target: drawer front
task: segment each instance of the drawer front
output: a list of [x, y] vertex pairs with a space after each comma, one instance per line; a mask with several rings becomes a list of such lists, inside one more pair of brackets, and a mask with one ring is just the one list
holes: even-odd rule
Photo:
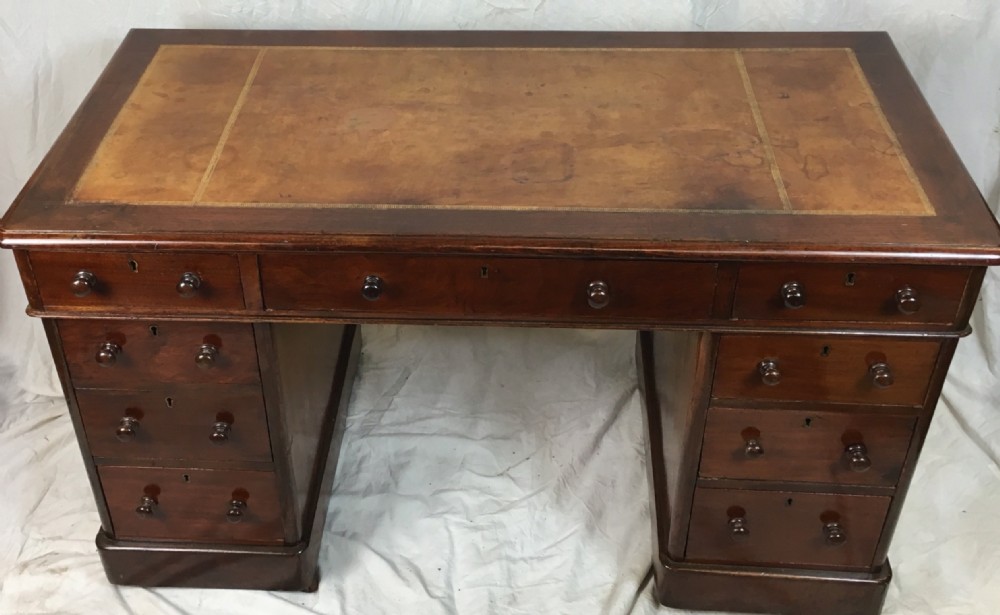
[[98, 469], [116, 538], [212, 542], [284, 543], [282, 518], [275, 475], [271, 472], [111, 466], [102, 466]]
[[[338, 255], [262, 255], [260, 259], [264, 303], [269, 310], [333, 311], [350, 315], [383, 317], [524, 320], [576, 320], [580, 322], [682, 320], [702, 320], [709, 317], [715, 290], [715, 265], [711, 263], [503, 258], [464, 256], [423, 256], [346, 254]], [[362, 293], [368, 279], [368, 298]]]
[[898, 481], [910, 443], [916, 418], [911, 416], [788, 410], [765, 410], [712, 407], [708, 413], [699, 471], [701, 478], [718, 478], [814, 482], [863, 485], [895, 486]]
[[853, 265], [741, 264], [732, 315], [737, 319], [807, 321], [859, 321], [863, 322], [951, 324], [956, 322], [971, 270], [964, 267], [924, 266], [863, 266]]
[[216, 310], [241, 310], [245, 308], [238, 260], [235, 255], [203, 253], [164, 254], [160, 253], [87, 253], [39, 252], [30, 254], [30, 261], [45, 309], [93, 311], [153, 311], [174, 313], [205, 312]]
[[259, 384], [259, 373], [252, 325], [242, 323], [100, 320], [59, 320], [58, 326], [71, 377], [75, 386], [118, 389], [165, 383], [203, 384], [208, 383]]
[[813, 401], [846, 402], [918, 406], [923, 404], [939, 351], [939, 342], [923, 340], [902, 340], [898, 338], [792, 335], [723, 335], [720, 342], [712, 395], [718, 399]]
[[695, 491], [687, 549], [687, 559], [695, 561], [798, 566], [818, 566], [863, 569], [870, 569], [891, 497], [699, 488]]
[[124, 391], [93, 389], [76, 389], [76, 398], [92, 453], [96, 457], [119, 459], [184, 459], [190, 461], [256, 461], [267, 462], [272, 460], [266, 419], [260, 387], [256, 385], [185, 385], [153, 391]]

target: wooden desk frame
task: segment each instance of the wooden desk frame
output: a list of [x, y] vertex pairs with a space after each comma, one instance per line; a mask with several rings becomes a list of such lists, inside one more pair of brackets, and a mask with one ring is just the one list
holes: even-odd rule
[[[637, 330], [637, 363], [647, 435], [657, 597], [679, 608], [842, 615], [879, 613], [891, 574], [886, 552], [956, 345], [967, 329], [987, 266], [1000, 263], [1000, 230], [888, 38], [884, 33], [267, 32], [134, 30], [0, 224], [2, 245], [14, 251], [32, 315], [43, 318], [102, 521], [96, 541], [110, 581], [121, 584], [315, 590], [317, 552], [360, 346], [359, 323], [503, 324]], [[317, 173], [316, 150], [285, 150], [268, 123], [284, 109], [286, 128], [315, 149], [310, 133], [343, 138], [327, 148], [355, 174]], [[383, 165], [373, 140], [395, 128], [401, 140], [395, 165]], [[521, 94], [489, 84], [538, 77]], [[462, 136], [482, 124], [488, 148]], [[650, 93], [642, 79], [685, 86]], [[150, 428], [164, 425], [160, 398], [181, 426]], [[663, 110], [695, 114], [675, 127]], [[621, 72], [637, 86], [631, 95], [617, 87]], [[638, 169], [658, 169], [662, 182], [646, 181]], [[191, 421], [199, 439], [170, 448], [186, 435]], [[709, 102], [684, 107], [690, 91]], [[583, 130], [577, 115], [586, 110], [594, 123]], [[551, 130], [535, 136], [531, 118]], [[500, 111], [520, 119], [503, 127]], [[673, 72], [648, 76], [661, 63]]]

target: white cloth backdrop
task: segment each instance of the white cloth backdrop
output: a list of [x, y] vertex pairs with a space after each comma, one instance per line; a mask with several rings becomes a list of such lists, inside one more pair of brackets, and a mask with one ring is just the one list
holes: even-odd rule
[[[654, 613], [647, 573], [650, 551], [643, 445], [630, 333], [526, 329], [366, 327], [363, 357], [321, 557], [323, 580], [317, 594], [118, 588], [105, 583], [92, 540], [99, 523], [39, 326], [22, 314], [25, 301], [10, 253], [0, 254], [0, 585], [0, 613], [529, 613]], [[126, 0], [0, 0], [0, 204], [11, 202], [130, 27], [376, 29], [759, 30], [888, 30], [969, 170], [995, 211], [1000, 201], [1000, 6], [993, 0], [703, 0], [317, 0], [130, 2]], [[890, 554], [896, 573], [884, 611], [891, 614], [994, 613], [1000, 610], [1000, 416], [1000, 284], [991, 272], [974, 322], [975, 334], [961, 343]]]

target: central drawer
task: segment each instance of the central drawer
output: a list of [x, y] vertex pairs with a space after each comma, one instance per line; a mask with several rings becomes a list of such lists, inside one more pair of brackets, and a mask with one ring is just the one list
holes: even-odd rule
[[265, 307], [272, 311], [325, 311], [349, 315], [408, 318], [485, 319], [533, 321], [570, 320], [582, 322], [621, 321], [704, 320], [710, 316], [716, 285], [716, 264], [663, 261], [507, 258], [484, 256], [453, 256], [362, 254], [262, 254], [259, 262]]

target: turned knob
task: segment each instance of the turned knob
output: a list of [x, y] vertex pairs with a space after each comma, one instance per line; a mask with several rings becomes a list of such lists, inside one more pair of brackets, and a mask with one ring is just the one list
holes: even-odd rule
[[806, 299], [805, 295], [804, 286], [800, 283], [796, 281], [790, 281], [781, 286], [780, 295], [785, 306], [790, 309], [798, 309], [804, 307]]
[[871, 365], [869, 369], [869, 373], [874, 385], [880, 388], [885, 388], [890, 386], [895, 382], [891, 370], [887, 363], [883, 362], [879, 362]]
[[200, 276], [192, 272], [184, 272], [176, 286], [176, 289], [179, 295], [184, 298], [190, 298], [196, 295], [202, 283]]
[[369, 275], [364, 278], [364, 280], [361, 293], [364, 298], [370, 301], [378, 300], [382, 293], [384, 284], [382, 279], [376, 275]]
[[758, 370], [762, 381], [765, 385], [774, 386], [780, 383], [781, 375], [777, 362], [775, 360], [765, 359], [758, 364]]
[[137, 418], [130, 416], [124, 416], [120, 421], [119, 425], [116, 431], [116, 437], [119, 441], [126, 442], [131, 441], [135, 438], [137, 429], [139, 428], [140, 423]]
[[610, 293], [608, 285], [602, 281], [593, 281], [588, 285], [587, 292], [588, 303], [590, 307], [597, 309], [601, 309], [607, 306], [610, 301]]
[[138, 515], [144, 517], [150, 517], [154, 514], [157, 503], [156, 499], [154, 497], [147, 495], [143, 495], [140, 499], [140, 503], [135, 510]]
[[764, 452], [762, 445], [759, 439], [753, 438], [745, 440], [745, 446], [744, 450], [746, 457], [755, 458], [762, 456]]
[[231, 428], [231, 423], [226, 421], [216, 421], [208, 438], [215, 444], [222, 444], [228, 441]]
[[98, 364], [103, 367], [109, 367], [116, 364], [118, 356], [121, 352], [121, 348], [118, 344], [108, 341], [101, 344], [95, 356], [95, 359]]
[[918, 312], [921, 306], [921, 302], [917, 291], [908, 285], [905, 285], [896, 291], [895, 298], [896, 304], [898, 309], [901, 313], [909, 315]]
[[826, 543], [832, 546], [838, 546], [844, 544], [847, 539], [846, 532], [842, 525], [837, 521], [824, 523], [823, 530]]
[[208, 369], [215, 366], [219, 351], [215, 345], [211, 344], [202, 344], [195, 358], [195, 362], [198, 367], [202, 369]]
[[848, 445], [845, 451], [851, 471], [861, 473], [865, 472], [871, 468], [871, 461], [868, 455], [867, 447], [862, 443]]
[[728, 522], [730, 533], [733, 539], [740, 540], [747, 538], [750, 534], [746, 518], [742, 516], [730, 518]]
[[245, 514], [247, 508], [247, 504], [245, 500], [233, 498], [229, 503], [229, 507], [227, 513], [226, 512], [227, 521], [231, 523], [237, 523], [241, 522]]
[[84, 297], [90, 294], [96, 287], [97, 283], [97, 279], [95, 275], [89, 271], [81, 270], [73, 277], [71, 284], [71, 289], [73, 294], [77, 297]]

